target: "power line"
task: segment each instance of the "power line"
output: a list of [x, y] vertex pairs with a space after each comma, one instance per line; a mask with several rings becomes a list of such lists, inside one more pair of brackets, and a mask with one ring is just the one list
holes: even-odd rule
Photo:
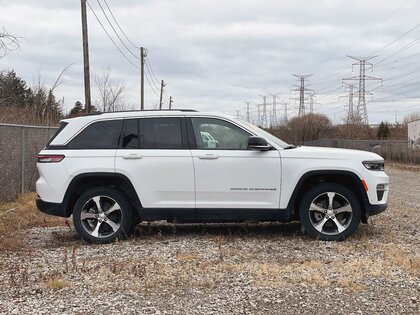
[[[156, 89], [159, 90], [159, 88], [153, 80], [153, 77], [152, 76], [147, 62], [146, 63], [146, 67], [148, 74], [149, 72], [149, 76], [151, 80], [151, 81]], [[147, 58], [145, 59], [147, 60]]]
[[117, 26], [121, 32], [130, 44], [132, 44], [136, 49], [140, 49], [140, 47], [133, 43], [126, 34], [123, 30], [115, 17], [106, 0], [103, 0], [105, 3], [109, 11], [110, 12], [113, 19], [117, 25]]
[[104, 15], [110, 26], [119, 40], [131, 55], [135, 58], [139, 60], [140, 60], [140, 57], [136, 54], [131, 51], [131, 50], [125, 43], [121, 38], [118, 33], [115, 29], [107, 15], [99, 0], [97, 0], [97, 2], [101, 9]]
[[156, 96], [159, 97], [159, 93], [155, 91], [151, 83], [150, 82], [149, 78], [146, 72], [145, 75], [147, 82], [148, 82], [151, 89]]
[[108, 37], [116, 48], [127, 61], [132, 65], [139, 70], [140, 70], [140, 67], [139, 67], [130, 60], [118, 46], [112, 38], [102, 23], [97, 15], [88, 1], [87, 2], [87, 3], [91, 11], [94, 15], [96, 19]]
[[400, 36], [393, 40], [389, 43], [383, 47], [374, 52], [373, 54], [377, 54], [378, 53], [382, 50], [390, 46], [394, 43], [396, 42], [419, 27], [420, 25], [420, 23], [414, 26], [414, 27], [410, 29]]
[[407, 44], [403, 47], [397, 51], [386, 57], [377, 62], [375, 65], [376, 66], [380, 64], [384, 61], [390, 58], [395, 55], [400, 53], [410, 48], [419, 42], [420, 42], [420, 37], [419, 37]]

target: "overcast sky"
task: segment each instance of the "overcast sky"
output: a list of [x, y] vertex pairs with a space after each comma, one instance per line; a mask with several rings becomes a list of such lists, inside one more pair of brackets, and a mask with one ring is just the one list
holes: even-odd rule
[[[382, 78], [385, 82], [367, 81], [367, 88], [374, 96], [368, 96], [369, 122], [376, 123], [382, 120], [394, 121], [396, 115], [398, 120], [411, 111], [420, 111], [420, 26], [420, 1], [412, 0], [379, 1], [297, 0], [289, 1], [243, 0], [239, 1], [163, 0], [106, 0], [121, 27], [136, 46], [145, 46], [149, 52], [149, 61], [158, 80], [165, 79], [167, 96], [173, 95], [175, 107], [227, 112], [233, 114], [237, 109], [244, 116], [246, 100], [252, 102], [251, 108], [262, 101], [259, 95], [278, 93], [278, 116], [284, 115], [284, 103], [288, 103], [288, 117], [296, 115], [298, 106], [293, 99], [297, 94], [291, 91], [296, 81], [292, 74], [314, 74], [309, 79], [310, 88], [316, 92], [314, 111], [324, 113], [338, 124], [345, 114], [346, 98], [338, 98], [347, 93], [341, 86], [341, 78], [357, 75], [358, 67], [352, 68], [352, 60], [345, 55], [361, 56], [380, 55], [371, 61], [378, 64], [366, 74]], [[65, 110], [69, 110], [78, 99], [84, 103], [80, 0], [30, 0], [8, 1], [0, 0], [0, 27], [4, 26], [9, 32], [23, 37], [20, 50], [12, 52], [0, 60], [0, 70], [13, 69], [31, 85], [38, 70], [42, 73], [44, 85], [51, 86], [63, 68], [72, 63], [55, 95], [65, 100]], [[115, 80], [123, 80], [127, 85], [127, 98], [133, 107], [139, 107], [140, 74], [138, 69], [127, 61], [113, 45], [90, 10], [88, 8], [89, 37], [92, 84], [92, 91], [94, 98], [97, 93], [93, 77], [109, 66]], [[119, 41], [108, 24], [96, 0], [90, 0], [91, 5], [118, 46], [135, 65], [139, 66], [139, 62]], [[146, 108], [152, 108], [159, 100], [146, 81]], [[140, 52], [120, 35], [135, 56]]]

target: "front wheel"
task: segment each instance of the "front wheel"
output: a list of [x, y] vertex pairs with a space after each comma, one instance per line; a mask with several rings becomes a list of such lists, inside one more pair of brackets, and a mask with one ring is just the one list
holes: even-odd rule
[[126, 236], [130, 234], [132, 229], [133, 215], [130, 205], [125, 195], [118, 190], [106, 187], [97, 187], [89, 190], [80, 196], [74, 207], [73, 214], [74, 225], [77, 231], [85, 241], [92, 243], [109, 243]]
[[299, 213], [301, 222], [307, 234], [315, 238], [323, 240], [343, 240], [355, 232], [359, 224], [361, 216], [361, 209], [359, 201], [353, 192], [340, 184], [332, 183], [323, 183], [313, 187], [305, 194], [300, 206]]

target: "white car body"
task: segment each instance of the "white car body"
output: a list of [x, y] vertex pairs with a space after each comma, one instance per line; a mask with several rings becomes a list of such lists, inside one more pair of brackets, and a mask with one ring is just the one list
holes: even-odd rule
[[[115, 174], [126, 179], [130, 182], [141, 205], [136, 208], [143, 220], [165, 218], [153, 215], [165, 213], [165, 209], [170, 209], [171, 214], [183, 213], [187, 216], [195, 215], [190, 221], [200, 221], [200, 214], [204, 220], [214, 220], [230, 211], [226, 218], [234, 218], [237, 210], [247, 214], [252, 213], [249, 218], [258, 219], [258, 213], [265, 214], [268, 220], [290, 221], [296, 219], [296, 210], [293, 205], [300, 199], [299, 188], [309, 175], [319, 178], [338, 178], [342, 175], [365, 190], [366, 196], [360, 201], [364, 209], [362, 220], [366, 221], [368, 216], [385, 210], [388, 194], [389, 178], [383, 170], [371, 171], [364, 166], [363, 161], [384, 161], [379, 155], [370, 152], [330, 148], [304, 147], [289, 148], [283, 143], [260, 129], [227, 115], [221, 114], [170, 110], [172, 111], [141, 111], [106, 113], [62, 120], [68, 125], [40, 152], [40, 156], [66, 156], [58, 163], [37, 163], [40, 177], [36, 184], [37, 192], [40, 199], [38, 207], [44, 212], [68, 217], [72, 211], [67, 193], [74, 179], [91, 174]], [[78, 133], [97, 121], [156, 118], [160, 117], [178, 117], [182, 119], [201, 118], [212, 118], [235, 126], [252, 136], [264, 138], [272, 149], [268, 150], [228, 150], [216, 148], [200, 149], [191, 147], [179, 149], [126, 149], [122, 148], [104, 149], [71, 149], [66, 147]], [[383, 196], [378, 200], [378, 187], [384, 188]]]

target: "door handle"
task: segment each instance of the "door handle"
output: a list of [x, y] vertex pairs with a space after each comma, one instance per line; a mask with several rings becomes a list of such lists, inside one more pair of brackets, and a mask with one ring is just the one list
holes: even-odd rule
[[131, 154], [127, 155], [123, 155], [122, 158], [125, 159], [134, 160], [138, 159], [142, 159], [143, 157], [143, 156], [135, 154]]
[[219, 157], [219, 156], [212, 154], [207, 154], [203, 155], [199, 155], [198, 158], [201, 159], [206, 159], [211, 160], [220, 158]]

